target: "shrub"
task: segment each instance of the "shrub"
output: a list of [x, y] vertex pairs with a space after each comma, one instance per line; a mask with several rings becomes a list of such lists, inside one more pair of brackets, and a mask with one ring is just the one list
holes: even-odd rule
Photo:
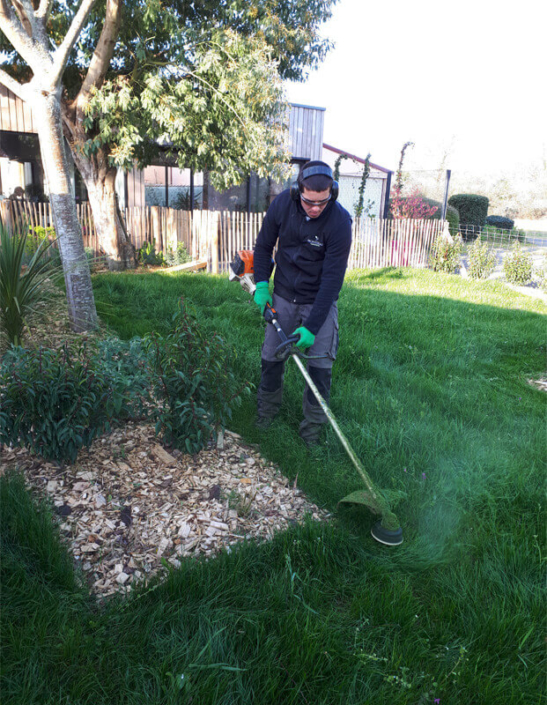
[[155, 239], [151, 242], [145, 242], [139, 250], [137, 255], [138, 263], [143, 266], [162, 266], [165, 262], [163, 254], [161, 251], [156, 252], [155, 245]]
[[413, 219], [424, 219], [431, 218], [434, 214], [438, 212], [438, 206], [431, 206], [420, 194], [417, 188], [413, 190], [410, 196], [402, 196], [396, 189], [393, 197], [390, 201], [390, 216], [396, 219], [406, 218]]
[[430, 265], [434, 271], [438, 271], [448, 273], [453, 273], [459, 268], [463, 244], [461, 238], [458, 236], [452, 241], [440, 234], [436, 239], [433, 244], [430, 257]]
[[50, 277], [58, 272], [48, 254], [51, 244], [47, 238], [42, 239], [27, 265], [23, 269], [23, 260], [28, 238], [28, 233], [10, 236], [5, 228], [0, 225], [0, 329], [11, 344], [22, 345], [23, 332], [30, 317], [38, 313], [39, 304], [44, 303], [50, 296], [47, 283]]
[[116, 339], [111, 339], [98, 344], [93, 344], [85, 341], [75, 348], [66, 344], [60, 349], [24, 349], [13, 346], [6, 352], [0, 367], [0, 443], [25, 446], [48, 460], [74, 462], [80, 448], [89, 445], [98, 434], [108, 428], [112, 419], [132, 418], [143, 415], [149, 383], [148, 367], [139, 342], [125, 343]]
[[89, 268], [92, 273], [97, 271], [100, 267], [105, 258], [102, 257], [97, 257], [94, 248], [90, 247], [85, 247], [85, 253]]
[[485, 221], [485, 225], [501, 230], [512, 230], [514, 226], [514, 221], [509, 218], [501, 216], [496, 216], [492, 215], [487, 217]]
[[177, 245], [176, 250], [169, 249], [165, 258], [165, 263], [169, 266], [175, 266], [189, 262], [193, 259], [188, 252], [184, 244], [179, 242]]
[[469, 247], [468, 254], [468, 272], [471, 279], [487, 279], [493, 271], [496, 265], [496, 256], [493, 250], [489, 248], [487, 242], [482, 242], [478, 239]]
[[543, 292], [547, 293], [547, 255], [545, 255], [537, 266], [536, 269], [536, 276], [539, 286]]
[[487, 197], [470, 194], [458, 194], [449, 198], [449, 204], [457, 209], [459, 213], [460, 226], [465, 232], [472, 235], [479, 232], [485, 224], [488, 211], [488, 206], [489, 202]]
[[181, 300], [179, 312], [175, 315], [173, 331], [164, 338], [156, 334], [147, 339], [151, 365], [155, 373], [155, 394], [158, 405], [154, 412], [156, 420], [156, 433], [161, 433], [167, 443], [193, 454], [206, 446], [209, 440], [231, 417], [233, 405], [241, 403], [242, 395], [249, 392], [249, 384], [241, 383], [232, 370], [231, 359], [234, 353], [220, 336], [206, 332], [189, 313]]
[[[459, 214], [456, 208], [447, 204], [446, 219], [448, 221], [450, 234], [455, 238], [459, 232]], [[437, 208], [436, 212], [431, 216], [431, 219], [440, 219], [442, 215], [442, 203], [428, 198], [423, 197], [423, 201], [430, 206]]]
[[187, 190], [179, 192], [179, 193], [171, 202], [170, 198], [170, 207], [179, 210], [197, 210], [201, 209], [200, 194], [199, 188], [195, 189], [193, 204], [192, 202], [189, 187]]
[[503, 263], [503, 267], [506, 278], [509, 283], [520, 285], [526, 285], [530, 283], [532, 279], [532, 273], [533, 263], [531, 255], [522, 249], [519, 243], [517, 242], [511, 252], [506, 255]]
[[512, 228], [509, 234], [510, 234], [512, 240], [518, 240], [518, 242], [524, 243], [526, 239], [526, 231], [521, 229], [516, 228]]
[[[40, 226], [36, 226], [29, 230], [25, 244], [24, 253], [24, 263], [27, 264], [36, 253], [41, 244], [44, 248], [48, 242], [53, 242], [56, 238], [55, 230], [51, 227], [47, 228]], [[47, 251], [51, 254], [51, 249]]]

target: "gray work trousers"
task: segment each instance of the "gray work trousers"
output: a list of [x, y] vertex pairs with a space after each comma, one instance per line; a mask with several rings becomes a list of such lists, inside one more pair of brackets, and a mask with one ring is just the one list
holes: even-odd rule
[[[282, 403], [284, 368], [285, 361], [279, 361], [275, 356], [275, 351], [281, 341], [273, 325], [267, 324], [265, 338], [262, 348], [262, 374], [257, 396], [258, 418], [273, 418], [279, 411]], [[339, 340], [338, 309], [335, 301], [332, 306], [325, 322], [316, 335], [314, 343], [306, 353], [311, 356], [318, 356], [320, 359], [308, 360], [307, 369], [314, 383], [325, 400], [329, 401], [333, 362], [336, 357]], [[313, 442], [317, 440], [322, 427], [328, 420], [312, 392], [306, 383], [303, 399], [303, 413], [304, 419], [300, 425], [300, 435], [304, 440]], [[273, 293], [273, 307], [277, 310], [279, 323], [287, 336], [303, 324], [310, 314], [313, 304], [298, 304], [290, 302]]]

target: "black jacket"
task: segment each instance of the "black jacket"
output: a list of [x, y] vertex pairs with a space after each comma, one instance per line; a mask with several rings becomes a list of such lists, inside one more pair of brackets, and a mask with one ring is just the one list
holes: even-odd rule
[[315, 336], [325, 321], [333, 302], [337, 300], [344, 278], [351, 245], [351, 216], [337, 201], [329, 203], [319, 217], [312, 219], [307, 217], [299, 202], [293, 201], [287, 189], [276, 197], [268, 209], [254, 248], [254, 276], [256, 282], [270, 280], [272, 253], [277, 241], [278, 245], [275, 261], [274, 292], [285, 299], [298, 304], [313, 303], [312, 311], [303, 325]]

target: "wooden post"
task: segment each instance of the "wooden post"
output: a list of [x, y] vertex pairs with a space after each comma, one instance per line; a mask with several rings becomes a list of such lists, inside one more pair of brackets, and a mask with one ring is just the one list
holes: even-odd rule
[[156, 250], [159, 251], [161, 248], [160, 215], [160, 210], [158, 206], [150, 206], [151, 214], [151, 240], [154, 242]]
[[211, 213], [212, 216], [210, 224], [211, 231], [211, 245], [212, 251], [211, 255], [212, 269], [212, 274], [219, 274], [219, 228], [220, 226], [219, 213], [215, 211], [216, 212]]

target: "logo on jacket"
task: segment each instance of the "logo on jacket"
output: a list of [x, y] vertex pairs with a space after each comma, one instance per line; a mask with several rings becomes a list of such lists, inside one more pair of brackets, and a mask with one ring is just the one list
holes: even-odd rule
[[319, 241], [317, 237], [316, 235], [314, 239], [307, 239], [306, 242], [312, 246], [318, 248], [322, 248], [323, 246], [323, 242]]

